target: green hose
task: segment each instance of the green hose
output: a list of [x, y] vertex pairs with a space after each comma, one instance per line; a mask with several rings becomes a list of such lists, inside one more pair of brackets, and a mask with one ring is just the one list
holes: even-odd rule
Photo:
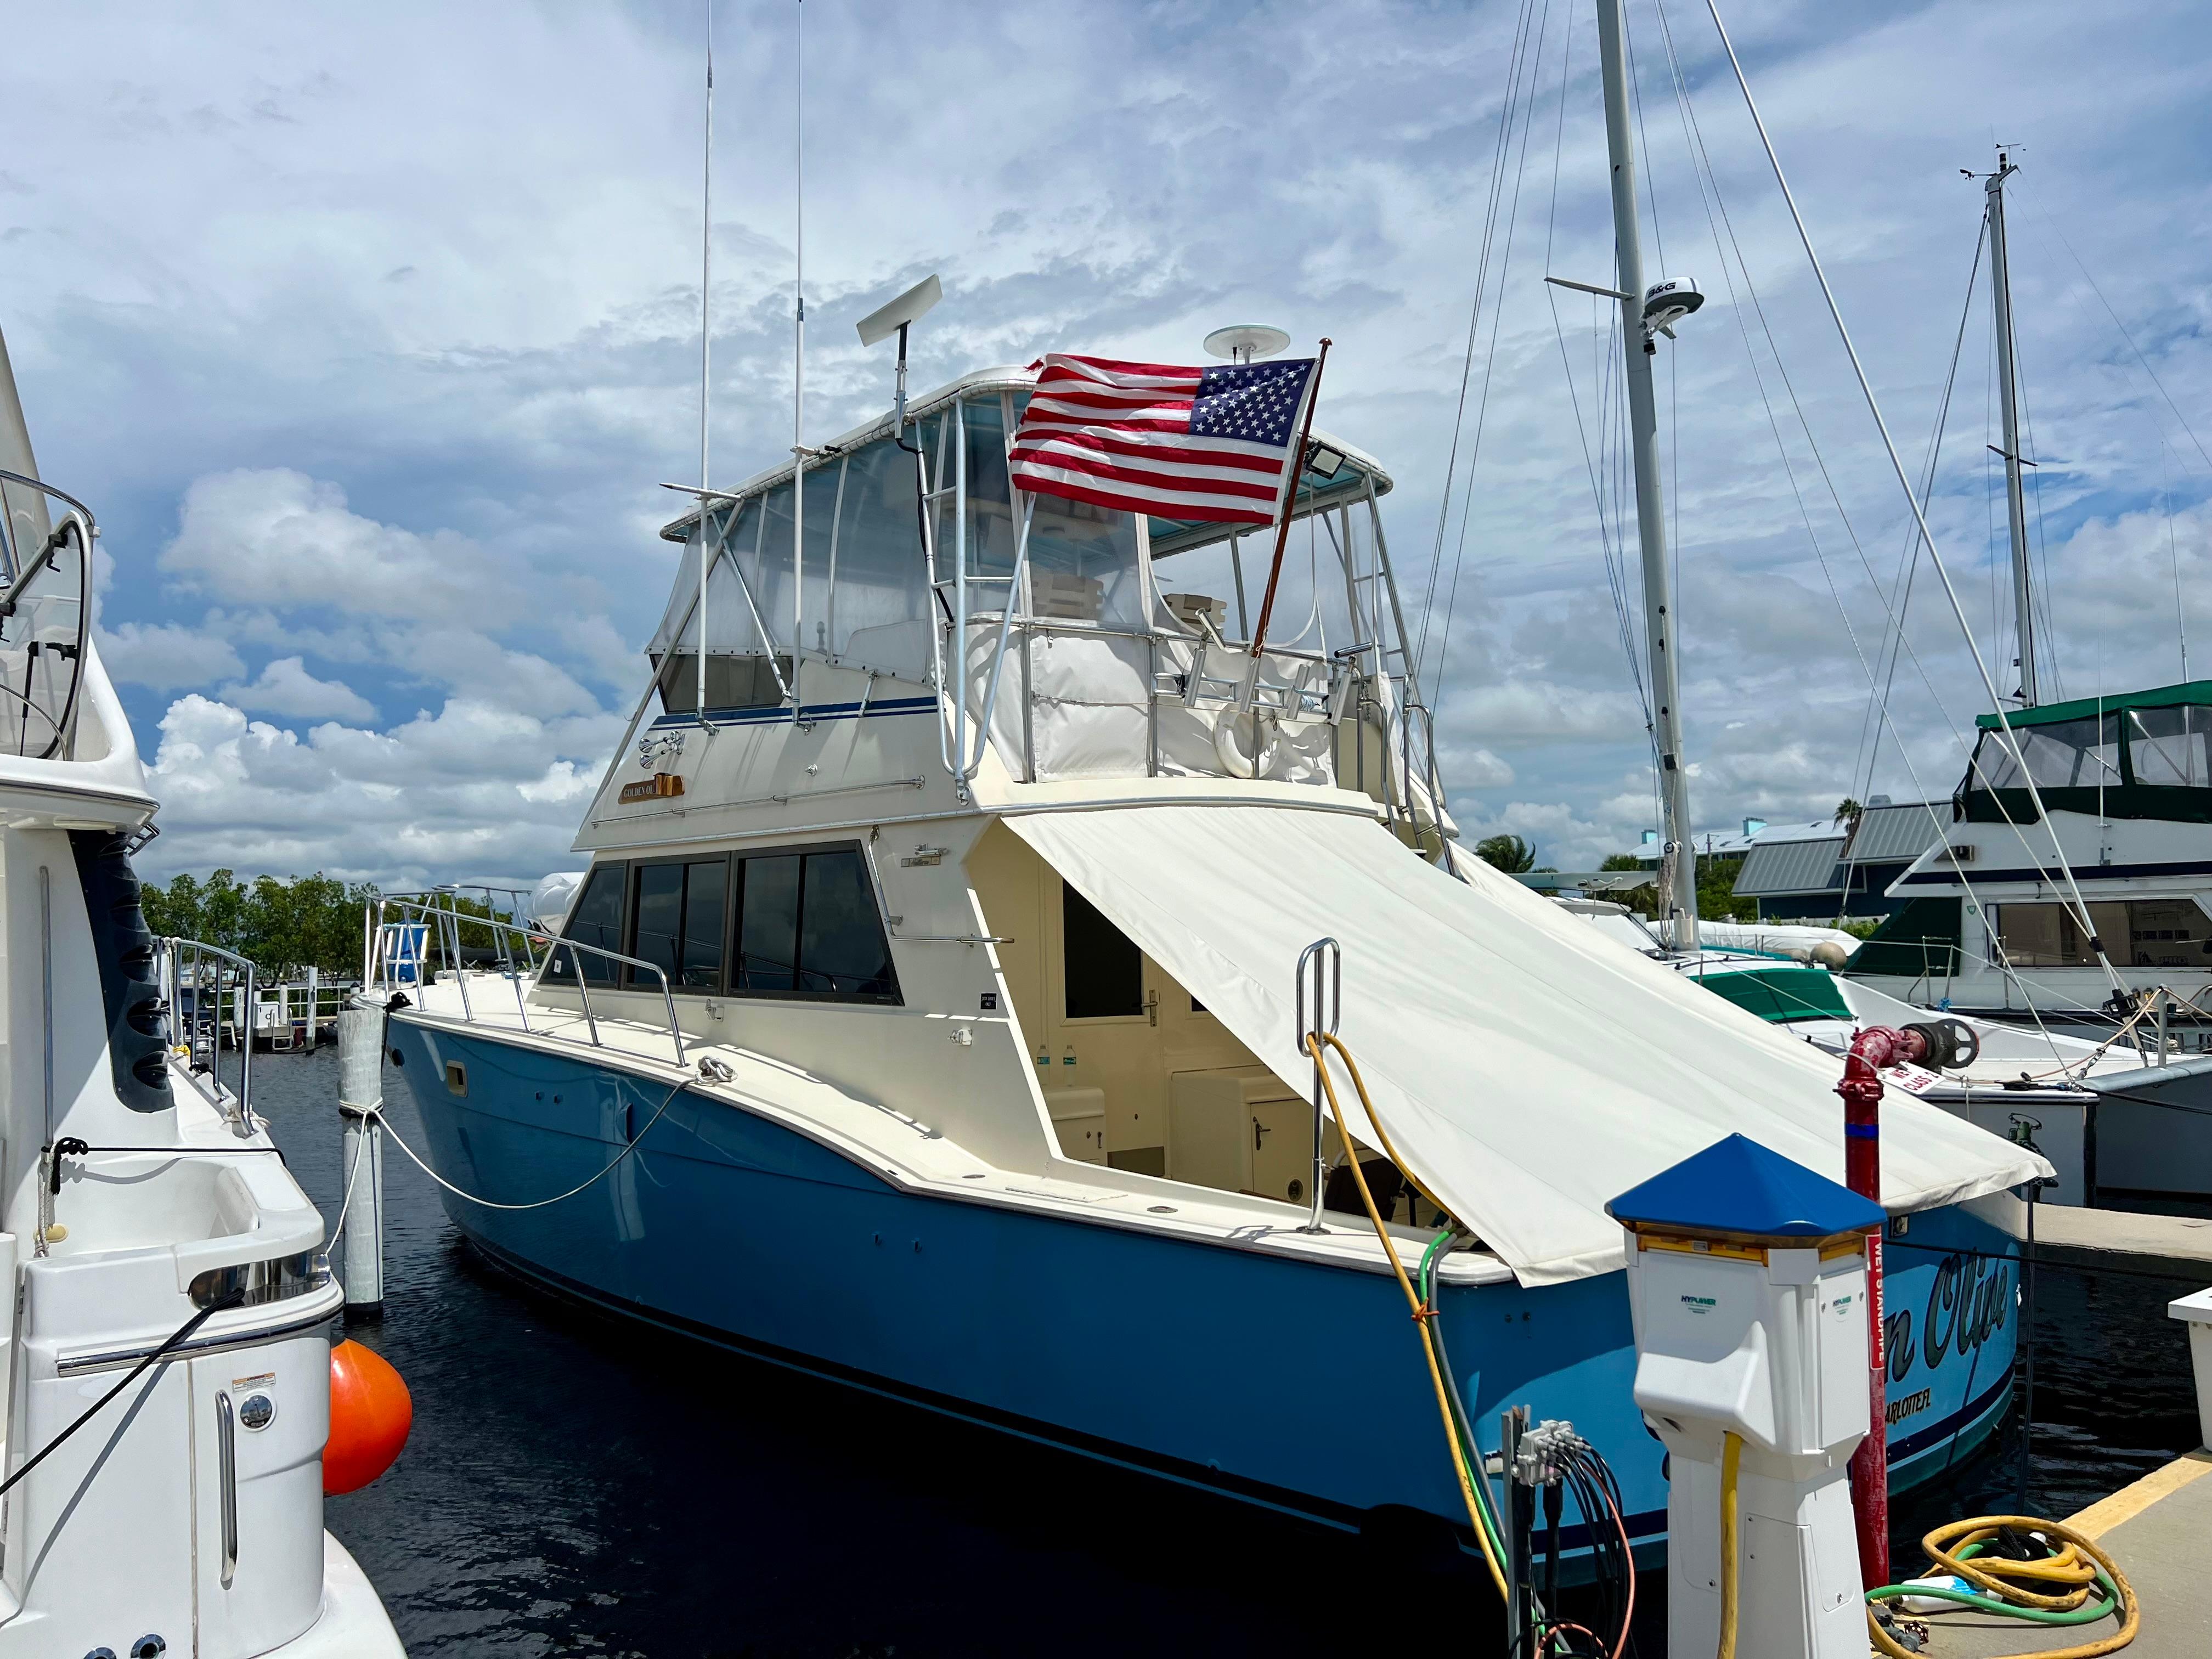
[[[1466, 1420], [1464, 1406], [1459, 1396], [1456, 1377], [1449, 1379], [1453, 1429], [1467, 1467], [1475, 1478], [1471, 1483], [1486, 1532], [1492, 1547], [1503, 1559], [1505, 1551], [1503, 1528], [1495, 1510], [1482, 1456], [1474, 1444], [1470, 1426]], [[1416, 1275], [1424, 1307], [1436, 1309], [1434, 1279], [1435, 1263], [1457, 1231], [1449, 1227], [1437, 1234], [1424, 1252]]]
[[[1864, 1592], [1869, 1601], [1908, 1596], [1921, 1596], [1942, 1600], [2000, 1615], [2051, 1626], [2070, 1626], [2091, 1623], [2110, 1616], [2120, 1596], [2109, 1577], [2100, 1568], [2095, 1579], [2106, 1599], [2100, 1601], [2094, 1600], [2075, 1609], [2060, 1611], [2023, 1607], [1981, 1592], [1923, 1585], [1884, 1585]], [[1985, 1546], [1975, 1543], [1957, 1553], [1962, 1560], [1984, 1553]]]

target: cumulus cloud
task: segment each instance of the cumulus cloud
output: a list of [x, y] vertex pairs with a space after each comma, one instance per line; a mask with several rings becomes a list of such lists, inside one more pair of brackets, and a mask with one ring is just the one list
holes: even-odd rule
[[225, 638], [182, 624], [124, 622], [100, 629], [100, 656], [112, 678], [121, 684], [144, 686], [158, 691], [173, 690], [244, 675], [246, 666], [234, 646]]
[[318, 679], [306, 670], [301, 656], [271, 659], [252, 684], [234, 684], [224, 687], [219, 695], [227, 702], [244, 708], [295, 717], [349, 720], [358, 723], [375, 719], [375, 707], [340, 681]]
[[158, 568], [185, 590], [217, 599], [276, 606], [331, 606], [355, 615], [402, 617], [452, 611], [491, 599], [494, 592], [485, 551], [466, 538], [443, 529], [424, 535], [350, 512], [343, 489], [288, 468], [234, 471], [197, 478], [185, 492], [179, 531], [158, 557]]

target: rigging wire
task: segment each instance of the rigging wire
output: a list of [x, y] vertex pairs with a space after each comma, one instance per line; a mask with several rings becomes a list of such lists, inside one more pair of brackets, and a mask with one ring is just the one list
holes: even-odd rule
[[[1609, 595], [1626, 660], [1643, 713], [1647, 735], [1652, 735], [1654, 723], [1647, 684], [1636, 646], [1621, 561], [1625, 554], [1608, 520], [1607, 495], [1594, 454], [1559, 313], [1556, 289], [1547, 283], [1543, 289], [1553, 322], [1587, 475], [1591, 486]], [[1566, 28], [1553, 147], [1553, 167], [1547, 222], [1545, 270], [1550, 271], [1554, 247], [1567, 88], [1571, 81], [1572, 23]], [[1601, 453], [1604, 453], [1602, 429], [1611, 380], [1603, 374], [1605, 360], [1601, 356], [1593, 362], [1598, 392], [1598, 417], [1601, 425]], [[1592, 295], [1594, 342], [1599, 336], [1594, 321], [1599, 300]], [[1617, 325], [1618, 308], [1612, 313]]]
[[[2076, 880], [2051, 828], [2038, 785], [1968, 624], [1960, 599], [1920, 507], [1818, 256], [1718, 10], [1717, 0], [1706, 0], [1707, 9], [1802, 246], [1897, 480], [1989, 698], [2005, 745], [2018, 769], [2037, 817], [2051, 835], [2053, 848], [2076, 919], [2116, 992], [2124, 994], [2124, 984], [2103, 947]], [[2024, 848], [2027, 844], [2024, 830], [2014, 823]]]
[[2043, 221], [2072, 258], [2155, 388], [2209, 468], [2212, 466], [2212, 454], [2208, 453], [2136, 342], [2055, 219], [2042, 213], [2039, 204], [2015, 186], [2015, 198], [2026, 197], [2038, 218]]
[[[1534, 49], [1529, 55], [1528, 90], [1524, 100], [1519, 152], [1499, 262], [1497, 296], [1492, 304], [1490, 335], [1461, 507], [1459, 532], [1451, 577], [1446, 592], [1433, 680], [1437, 712], [1441, 713], [1445, 689], [1443, 678], [1455, 617], [1456, 592], [1464, 567], [1467, 538], [1471, 520], [1474, 479], [1479, 463], [1503, 313], [1503, 298], [1510, 270], [1520, 198], [1528, 156], [1528, 148], [1544, 42], [1547, 33], [1551, 0], [1544, 0]], [[1424, 643], [1433, 608], [1433, 593], [1429, 611], [1423, 618]]]
[[[1522, 0], [1510, 58], [1507, 93], [1501, 108], [1489, 184], [1483, 234], [1479, 252], [1475, 292], [1471, 304], [1463, 364], [1443, 489], [1441, 493], [1431, 563], [1424, 585], [1421, 622], [1413, 655], [1412, 672], [1418, 687], [1441, 566], [1474, 358], [1479, 337], [1498, 210], [1518, 95], [1521, 69], [1534, 0]], [[1432, 684], [1432, 694], [1441, 688]]]
[[[1891, 590], [1898, 594], [1894, 631], [1885, 623], [1883, 643], [1876, 660], [1887, 658], [1881, 685], [1869, 702], [1867, 721], [1863, 728], [1863, 772], [1855, 767], [1854, 777], [1860, 780], [1856, 798], [1864, 801], [1871, 793], [1873, 776], [1879, 756], [1881, 729], [1876, 718], [1877, 707], [1886, 707], [1893, 690], [1896, 668], [1917, 564], [1915, 540], [1908, 531], [1900, 553], [1899, 568]], [[1987, 244], [1988, 219], [1985, 212], [1980, 224], [1946, 381], [1923, 467], [1920, 492], [1922, 511], [1926, 512], [1939, 465], [1962, 353], [1964, 335], [1972, 315], [1982, 254]]]
[[[1728, 228], [1730, 246], [1735, 251], [1736, 268], [1742, 273], [1745, 288], [1774, 359], [1776, 370], [1790, 398], [1793, 410], [1828, 487], [1829, 493], [1878, 601], [1883, 605], [1886, 618], [1885, 637], [1894, 637], [1902, 651], [1910, 657], [1938, 713], [1950, 727], [1954, 740], [1968, 753], [1970, 774], [1973, 767], [1973, 750], [1951, 716], [1926, 669], [1904, 634], [1902, 613], [1892, 609], [1862, 545], [1851, 529], [1850, 521], [1818, 444], [1797, 399], [1784, 362], [1758, 296], [1756, 286], [1735, 234], [1732, 216], [1729, 215], [1717, 171], [1711, 167], [1709, 151], [1705, 147], [1702, 132], [1678, 56], [1673, 50], [1673, 38], [1662, 0], [1656, 0], [1663, 35], [1668, 46], [1677, 95], [1694, 149], [1693, 172], [1698, 175], [1702, 197], [1706, 179], [1711, 181], [1711, 197], [1706, 206], [1710, 222], [1715, 206], [1718, 209], [1721, 223]], [[1848, 611], [1844, 610], [1833, 577], [1807, 514], [1807, 529], [1830, 592], [1838, 607], [1870, 692], [1875, 691], [1875, 683], [1856, 638]], [[1766, 397], [1763, 377], [1759, 374], [1756, 355], [1750, 347], [1748, 331], [1745, 329], [1746, 349], [1763, 399], [1766, 401], [1770, 424], [1774, 427], [1784, 467], [1798, 499], [1801, 514], [1807, 514], [1802, 493], [1798, 489], [1786, 447], [1781, 444], [1778, 425], [1775, 425], [1771, 403]], [[1889, 714], [1887, 693], [1884, 690], [1878, 700], [1882, 729], [1888, 731], [1905, 761], [1916, 792], [1925, 799], [1929, 793]], [[2012, 820], [2008, 811], [2004, 819], [2014, 830], [2027, 856], [2047, 878], [2048, 868], [2030, 844], [2020, 825]], [[2002, 939], [1991, 935], [1997, 953], [1999, 971], [2017, 986], [2017, 974], [2006, 955]], [[1722, 256], [1722, 272], [1734, 298], [1734, 282], [1725, 252]], [[1946, 848], [1954, 874], [1962, 886], [1968, 884], [1954, 855]], [[1971, 282], [1961, 320], [1961, 337], [1967, 312], [1971, 309], [1972, 295]], [[1907, 560], [1917, 549], [1917, 535], [1908, 540], [1905, 551]], [[2043, 1027], [2039, 1012], [2035, 1016], [2039, 1030]], [[1922, 507], [1923, 514], [1927, 490], [1923, 488]], [[1980, 242], [1978, 237], [1976, 258], [1978, 263]], [[1703, 164], [1701, 172], [1694, 163], [1699, 161]], [[2033, 999], [2029, 999], [2029, 1006], [2033, 1012]], [[1739, 310], [1739, 328], [1743, 327]], [[1716, 230], [1717, 251], [1719, 234]]]
[[2169, 550], [2175, 597], [2177, 626], [2179, 634], [2182, 682], [2186, 683], [2190, 678], [2185, 613], [2178, 549], [2166, 462], [2167, 446], [2161, 434], [2160, 441], [2161, 501], [2168, 532]]

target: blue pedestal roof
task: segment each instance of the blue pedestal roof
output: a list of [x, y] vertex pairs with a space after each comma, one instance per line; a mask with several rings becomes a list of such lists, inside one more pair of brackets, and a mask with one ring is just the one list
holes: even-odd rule
[[1885, 1224], [1885, 1212], [1879, 1205], [1737, 1133], [1729, 1136], [1615, 1198], [1605, 1206], [1608, 1213], [1625, 1224], [1796, 1241], [1871, 1231]]

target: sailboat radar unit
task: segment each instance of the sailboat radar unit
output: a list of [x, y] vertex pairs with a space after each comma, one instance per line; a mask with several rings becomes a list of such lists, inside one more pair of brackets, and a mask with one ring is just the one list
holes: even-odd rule
[[1643, 322], [1647, 336], [1655, 331], [1674, 339], [1673, 325], [1698, 309], [1706, 301], [1692, 279], [1677, 277], [1663, 280], [1648, 289], [1644, 297]]
[[1291, 337], [1284, 331], [1267, 325], [1248, 324], [1228, 326], [1212, 331], [1203, 339], [1203, 347], [1210, 355], [1241, 364], [1277, 354], [1289, 345]]

